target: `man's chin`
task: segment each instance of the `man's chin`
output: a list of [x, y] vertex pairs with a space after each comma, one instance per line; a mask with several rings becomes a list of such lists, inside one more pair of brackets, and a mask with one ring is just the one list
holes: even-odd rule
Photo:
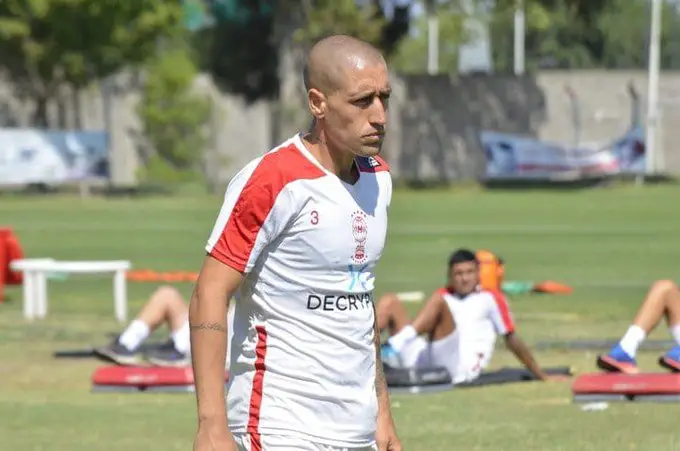
[[382, 147], [382, 143], [378, 143], [374, 144], [365, 144], [360, 147], [355, 153], [357, 155], [363, 157], [371, 157], [380, 154]]
[[462, 290], [458, 290], [456, 291], [459, 295], [463, 297], [467, 296], [471, 294], [476, 290], [475, 287], [473, 287], [468, 289]]

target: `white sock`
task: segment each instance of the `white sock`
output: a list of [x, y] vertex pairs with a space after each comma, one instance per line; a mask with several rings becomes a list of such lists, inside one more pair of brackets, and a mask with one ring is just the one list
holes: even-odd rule
[[641, 343], [645, 340], [646, 336], [646, 332], [640, 327], [636, 325], [631, 325], [621, 340], [619, 344], [624, 351], [632, 357], [635, 357], [637, 351]]
[[679, 344], [680, 346], [680, 324], [676, 324], [676, 325], [671, 326], [670, 330], [673, 338], [678, 346]]
[[391, 347], [398, 353], [413, 339], [417, 337], [416, 331], [412, 325], [408, 325], [396, 334], [387, 340]]
[[187, 354], [190, 350], [190, 333], [189, 324], [187, 319], [180, 328], [172, 332], [171, 336], [175, 347], [180, 353]]
[[135, 350], [147, 338], [150, 333], [150, 329], [147, 324], [140, 320], [133, 320], [120, 337], [118, 341], [121, 344], [130, 351]]

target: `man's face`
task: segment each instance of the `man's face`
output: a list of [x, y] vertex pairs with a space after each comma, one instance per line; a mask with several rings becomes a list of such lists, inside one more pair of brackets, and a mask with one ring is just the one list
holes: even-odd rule
[[373, 156], [380, 152], [386, 131], [388, 102], [390, 94], [389, 75], [384, 62], [367, 62], [357, 58], [351, 69], [345, 70], [341, 77], [342, 82], [335, 91], [327, 97], [327, 109], [324, 117], [326, 138], [329, 144], [336, 148], [361, 156]]
[[450, 271], [449, 278], [449, 284], [455, 291], [459, 295], [464, 296], [474, 291], [479, 283], [479, 268], [477, 262], [462, 262], [453, 265]]

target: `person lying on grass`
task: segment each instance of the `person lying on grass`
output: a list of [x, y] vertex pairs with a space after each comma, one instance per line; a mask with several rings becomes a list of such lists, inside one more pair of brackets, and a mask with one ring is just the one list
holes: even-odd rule
[[[145, 363], [163, 367], [186, 367], [191, 366], [189, 325], [188, 320], [188, 305], [178, 289], [169, 285], [161, 285], [153, 293], [133, 321], [132, 320], [122, 333], [116, 337], [107, 345], [94, 349], [94, 355], [105, 361], [128, 366], [140, 365]], [[143, 349], [142, 345], [152, 332], [167, 324], [170, 337], [166, 342], [157, 347]], [[229, 321], [233, 316], [233, 308], [229, 312]]]

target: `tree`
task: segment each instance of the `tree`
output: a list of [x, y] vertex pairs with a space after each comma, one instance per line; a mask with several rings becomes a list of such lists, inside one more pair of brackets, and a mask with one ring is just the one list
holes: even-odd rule
[[[456, 73], [458, 69], [458, 56], [460, 44], [464, 42], [466, 38], [464, 30], [465, 14], [456, 7], [456, 2], [441, 3], [436, 11], [439, 24], [439, 69], [441, 73]], [[428, 45], [428, 30], [427, 17], [422, 16], [411, 24], [412, 31], [411, 35], [404, 38], [398, 43], [391, 59], [391, 67], [400, 73], [409, 74], [427, 73]]]
[[209, 100], [193, 92], [193, 84], [198, 73], [188, 51], [180, 45], [161, 53], [148, 64], [142, 97], [137, 111], [142, 121], [144, 134], [152, 149], [145, 157], [144, 168], [140, 177], [147, 182], [178, 182], [197, 181], [201, 176], [202, 165], [207, 142], [206, 131], [211, 114], [211, 104]]
[[243, 96], [246, 101], [250, 102], [260, 99], [271, 99], [277, 97], [279, 84], [278, 73], [279, 58], [278, 51], [278, 43], [274, 38], [276, 11], [271, 5], [269, 0], [246, 1], [242, 0], [215, 0], [213, 4], [212, 14], [215, 20], [214, 26], [197, 34], [194, 41], [205, 50], [200, 64], [201, 68], [210, 72], [213, 78], [223, 91]]
[[[596, 26], [601, 34], [603, 43], [602, 56], [602, 62], [605, 67], [616, 68], [647, 68], [651, 10], [649, 2], [644, 0], [611, 0], [597, 18]], [[677, 42], [678, 14], [670, 4], [666, 3], [662, 14], [661, 47], [661, 68], [677, 68], [679, 61], [677, 57], [677, 48], [672, 43]]]
[[115, 72], [122, 67], [142, 63], [155, 53], [160, 39], [173, 36], [181, 30], [182, 9], [180, 0], [137, 0], [131, 1], [109, 0], [1, 0], [0, 8], [0, 69], [5, 71], [20, 93], [34, 100], [36, 104], [34, 119], [36, 125], [48, 128], [47, 104], [61, 86], [66, 85], [79, 88]]
[[[573, 68], [645, 68], [647, 64], [650, 20], [650, 0], [524, 0], [528, 17], [526, 47], [527, 66], [531, 68], [544, 67]], [[513, 12], [516, 0], [496, 0], [493, 25], [495, 67], [501, 70], [511, 70], [513, 20]], [[662, 68], [678, 68], [677, 48], [672, 43], [677, 42], [677, 31], [680, 19], [677, 9], [668, 2], [664, 2], [662, 34]]]
[[387, 23], [384, 18], [377, 4], [370, 2], [363, 6], [357, 5], [356, 0], [317, 0], [313, 1], [301, 2], [304, 19], [302, 25], [295, 33], [297, 40], [308, 44], [330, 34], [347, 34], [364, 40], [378, 47], [382, 45], [382, 31]]
[[281, 43], [289, 33], [293, 34], [298, 44], [306, 46], [326, 35], [341, 33], [356, 36], [376, 45], [389, 57], [395, 49], [397, 43], [408, 30], [406, 8], [399, 9], [393, 21], [386, 21], [378, 0], [365, 0], [360, 4], [355, 0], [213, 0], [214, 26], [196, 33], [194, 40], [198, 46], [208, 49], [201, 64], [202, 68], [207, 69], [223, 90], [243, 96], [246, 101], [277, 98], [279, 91], [279, 55]]

